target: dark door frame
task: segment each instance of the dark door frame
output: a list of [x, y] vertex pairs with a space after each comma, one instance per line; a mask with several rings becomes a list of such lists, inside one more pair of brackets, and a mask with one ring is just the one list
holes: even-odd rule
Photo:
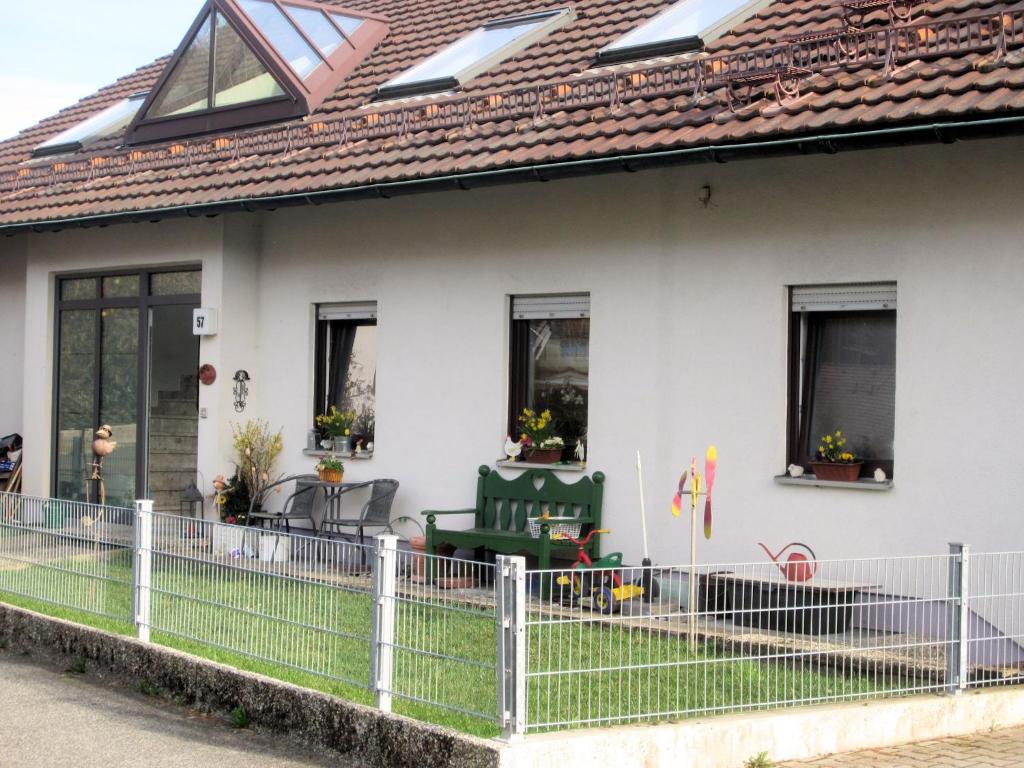
[[[96, 363], [96, 372], [93, 384], [93, 422], [98, 421], [101, 405], [102, 372], [100, 368], [102, 359], [102, 310], [120, 308], [139, 309], [138, 334], [136, 441], [135, 487], [137, 497], [146, 491], [148, 474], [149, 330], [149, 309], [154, 306], [181, 305], [201, 306], [201, 294], [188, 294], [161, 296], [150, 296], [152, 275], [187, 272], [202, 272], [201, 264], [187, 263], [162, 267], [110, 269], [62, 273], [55, 276], [53, 369], [51, 415], [51, 452], [50, 483], [51, 495], [55, 497], [58, 493], [57, 482], [60, 425], [59, 421], [61, 326], [61, 312], [71, 310], [95, 310], [95, 338], [94, 359]], [[139, 276], [139, 292], [137, 296], [103, 298], [102, 293], [102, 279], [109, 276]], [[97, 291], [95, 298], [82, 300], [65, 300], [61, 298], [61, 285], [63, 281], [96, 278]], [[94, 429], [101, 425], [96, 423]]]

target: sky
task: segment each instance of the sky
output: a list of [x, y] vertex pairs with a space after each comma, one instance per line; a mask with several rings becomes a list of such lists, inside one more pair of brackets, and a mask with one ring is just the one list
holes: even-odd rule
[[203, 4], [203, 0], [45, 0], [0, 0], [0, 105], [0, 139], [8, 137], [92, 93], [100, 88], [174, 50], [181, 40]]

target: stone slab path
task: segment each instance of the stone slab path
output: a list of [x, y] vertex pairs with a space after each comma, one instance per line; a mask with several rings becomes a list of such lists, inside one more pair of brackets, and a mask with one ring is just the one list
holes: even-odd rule
[[1024, 764], [1024, 728], [1011, 728], [962, 737], [923, 742], [897, 747], [842, 754], [808, 761], [780, 763], [775, 768], [1021, 768]]

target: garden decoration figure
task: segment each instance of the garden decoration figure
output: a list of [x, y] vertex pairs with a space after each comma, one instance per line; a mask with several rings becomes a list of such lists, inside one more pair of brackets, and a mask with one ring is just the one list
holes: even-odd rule
[[[808, 545], [797, 542], [793, 542], [783, 547], [778, 554], [774, 554], [762, 543], [758, 544], [778, 567], [788, 581], [796, 583], [806, 582], [812, 579], [817, 570], [817, 561], [815, 553]], [[779, 562], [783, 554], [792, 548], [799, 548], [805, 551], [796, 551], [789, 554], [784, 564]]]
[[509, 461], [516, 462], [522, 451], [522, 446], [521, 441], [517, 441], [513, 442], [511, 436], [507, 436], [504, 447], [504, 451]]
[[705, 458], [705, 475], [698, 473], [696, 456], [692, 457], [689, 469], [683, 472], [672, 505], [672, 514], [677, 517], [681, 516], [685, 485], [689, 477], [690, 484], [690, 565], [688, 577], [688, 603], [690, 638], [691, 647], [694, 647], [697, 592], [696, 561], [697, 557], [697, 514], [700, 496], [705, 496], [704, 517], [704, 532], [707, 539], [711, 538], [712, 508], [711, 502], [717, 467], [717, 449], [713, 445], [708, 448]]
[[95, 439], [92, 446], [94, 457], [92, 465], [92, 474], [90, 480], [96, 484], [98, 504], [105, 505], [105, 487], [103, 479], [103, 460], [114, 452], [117, 446], [117, 442], [111, 439], [113, 435], [112, 428], [108, 425], [102, 425], [95, 433]]

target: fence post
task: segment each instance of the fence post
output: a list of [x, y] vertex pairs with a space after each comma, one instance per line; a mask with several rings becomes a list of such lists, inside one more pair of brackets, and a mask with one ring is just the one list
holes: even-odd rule
[[135, 504], [134, 549], [132, 576], [133, 618], [139, 641], [150, 642], [152, 557], [153, 539], [153, 500], [137, 500]]
[[379, 534], [376, 538], [376, 551], [373, 559], [372, 578], [373, 588], [370, 659], [370, 677], [371, 689], [375, 691], [377, 708], [389, 714], [392, 710], [392, 702], [396, 601], [397, 569], [397, 536]]
[[525, 733], [526, 727], [526, 563], [523, 557], [498, 555], [496, 559], [497, 587], [495, 591], [497, 631], [497, 698], [499, 719], [504, 738], [510, 740]]
[[946, 693], [957, 694], [966, 688], [968, 675], [969, 625], [968, 598], [969, 546], [961, 543], [950, 543], [949, 587], [948, 592], [950, 600], [950, 642], [947, 648], [946, 667]]

